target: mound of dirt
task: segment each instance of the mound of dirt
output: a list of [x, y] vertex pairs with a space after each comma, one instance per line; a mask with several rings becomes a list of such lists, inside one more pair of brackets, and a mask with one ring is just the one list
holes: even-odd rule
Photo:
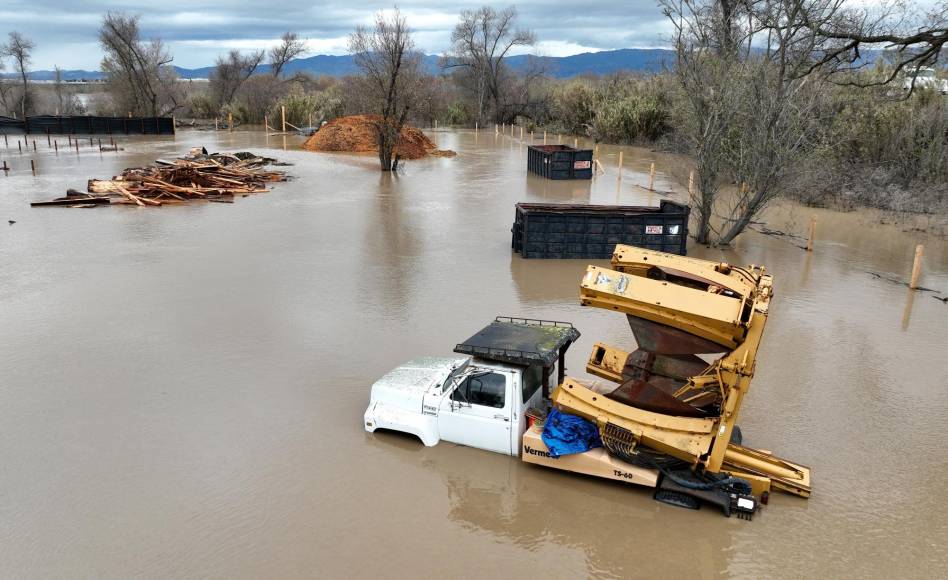
[[[356, 115], [337, 118], [325, 124], [303, 144], [303, 148], [312, 151], [360, 152], [378, 152], [376, 132], [372, 122], [378, 120], [380, 116], [366, 115]], [[438, 150], [433, 142], [419, 129], [407, 125], [402, 128], [395, 152], [403, 159], [419, 159], [428, 156], [450, 157], [455, 155], [454, 151]]]

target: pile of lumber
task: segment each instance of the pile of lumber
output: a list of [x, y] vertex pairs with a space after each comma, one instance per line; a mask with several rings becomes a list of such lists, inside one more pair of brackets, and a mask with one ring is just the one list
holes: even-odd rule
[[159, 160], [153, 166], [126, 169], [122, 174], [109, 180], [90, 179], [88, 183], [89, 196], [85, 199], [75, 194], [48, 202], [38, 202], [32, 205], [71, 205], [70, 201], [77, 204], [102, 203], [104, 198], [113, 204], [133, 204], [141, 206], [158, 206], [169, 203], [184, 203], [197, 200], [231, 203], [236, 195], [244, 196], [268, 191], [266, 184], [286, 180], [285, 173], [263, 169], [268, 165], [276, 164], [276, 160], [247, 153], [226, 154], [220, 153], [209, 154], [198, 149], [188, 156], [171, 161]]

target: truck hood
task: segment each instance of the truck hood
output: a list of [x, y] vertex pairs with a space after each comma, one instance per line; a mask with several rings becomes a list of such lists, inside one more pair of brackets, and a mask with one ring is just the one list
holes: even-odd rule
[[453, 357], [425, 357], [411, 360], [387, 373], [371, 387], [370, 406], [379, 403], [421, 413], [424, 394], [435, 388], [439, 388], [452, 373], [468, 365], [472, 358], [465, 356]]

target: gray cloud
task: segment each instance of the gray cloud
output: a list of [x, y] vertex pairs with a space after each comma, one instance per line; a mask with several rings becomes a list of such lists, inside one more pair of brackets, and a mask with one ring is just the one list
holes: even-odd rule
[[[97, 69], [101, 56], [97, 35], [102, 15], [109, 10], [121, 10], [142, 15], [141, 25], [146, 36], [162, 38], [170, 47], [179, 66], [194, 67], [212, 64], [217, 55], [231, 48], [245, 50], [268, 46], [286, 30], [295, 31], [309, 40], [312, 54], [339, 54], [345, 52], [345, 38], [358, 24], [368, 24], [377, 10], [392, 9], [393, 3], [380, 1], [303, 3], [283, 0], [231, 0], [227, 2], [199, 0], [134, 1], [130, 2], [47, 0], [4, 0], [0, 5], [0, 34], [13, 30], [21, 31], [37, 43], [33, 69], [51, 69], [55, 64], [67, 68]], [[526, 0], [517, 3], [520, 25], [537, 32], [540, 53], [562, 55], [593, 50], [664, 45], [669, 31], [665, 18], [652, 0], [629, 1], [604, 0], [588, 3]], [[460, 10], [478, 8], [483, 2], [410, 0], [397, 2], [416, 34], [417, 45], [427, 53], [439, 53], [448, 48], [450, 33]], [[499, 8], [509, 4], [493, 4]]]

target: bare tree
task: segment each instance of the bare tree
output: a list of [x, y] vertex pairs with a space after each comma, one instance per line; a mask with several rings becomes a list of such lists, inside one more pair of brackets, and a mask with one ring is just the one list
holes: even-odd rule
[[221, 56], [217, 58], [215, 70], [210, 74], [210, 90], [216, 104], [220, 107], [228, 106], [233, 100], [241, 86], [256, 70], [264, 58], [264, 51], [257, 51], [247, 55], [242, 55], [238, 50], [231, 50], [226, 57]]
[[[795, 0], [772, 0], [730, 6], [730, 13], [721, 7], [729, 0], [660, 0], [676, 31], [676, 73], [687, 106], [680, 112], [682, 133], [689, 138], [691, 151], [696, 160], [696, 188], [692, 202], [698, 221], [697, 238], [700, 243], [730, 244], [772, 200], [784, 191], [791, 176], [803, 167], [803, 160], [819, 147], [819, 114], [820, 92], [811, 86], [819, 80], [803, 74], [811, 61], [818, 41], [796, 11]], [[720, 184], [725, 178], [738, 185], [736, 192], [720, 193]], [[759, 50], [755, 50], [755, 36], [766, 31]], [[764, 20], [781, 25], [767, 27]]]
[[[0, 78], [0, 106], [4, 112], [8, 112], [10, 108], [8, 101], [9, 91], [10, 85], [4, 82]], [[0, 73], [6, 69], [6, 63], [4, 62], [2, 52], [0, 52]]]
[[56, 111], [57, 115], [63, 115], [64, 113], [65, 96], [64, 92], [63, 73], [62, 69], [58, 64], [54, 68], [55, 75], [54, 78], [54, 90], [57, 101], [57, 109]]
[[173, 59], [160, 40], [142, 41], [139, 27], [139, 17], [116, 12], [109, 12], [104, 16], [99, 36], [105, 55], [102, 62], [102, 69], [107, 75], [112, 96], [118, 111], [153, 116], [165, 116], [180, 108], [181, 94], [176, 84], [176, 75], [170, 64]]
[[33, 42], [17, 31], [9, 32], [9, 40], [7, 44], [0, 47], [0, 54], [11, 57], [14, 64], [14, 68], [21, 78], [21, 93], [18, 107], [23, 118], [32, 110], [32, 97], [28, 81], [29, 67], [32, 57], [32, 50], [36, 47]]
[[376, 14], [374, 27], [370, 29], [361, 26], [349, 37], [348, 48], [362, 74], [357, 82], [374, 110], [380, 114], [373, 122], [377, 134], [381, 171], [397, 171], [398, 158], [395, 152], [399, 137], [420, 87], [420, 67], [421, 55], [415, 48], [411, 33], [404, 16], [396, 9], [388, 18], [381, 12]]
[[[734, 70], [739, 64], [733, 51], [720, 49], [726, 43], [737, 44], [732, 23], [721, 20], [717, 0], [661, 0], [660, 5], [675, 28], [675, 46], [677, 58], [675, 72], [682, 94], [681, 101], [687, 105], [675, 111], [678, 118], [679, 130], [695, 160], [695, 188], [691, 195], [691, 205], [697, 219], [696, 240], [700, 243], [712, 243], [712, 228], [721, 181], [726, 169], [726, 151], [722, 146], [729, 135], [737, 114], [737, 87], [732, 81]], [[730, 40], [722, 41], [723, 36]]]
[[306, 53], [307, 51], [305, 41], [299, 39], [297, 34], [289, 31], [282, 35], [280, 45], [270, 49], [269, 54], [269, 63], [271, 67], [271, 72], [274, 77], [279, 77], [288, 62]]
[[494, 121], [499, 122], [509, 121], [510, 113], [504, 105], [505, 91], [504, 81], [511, 78], [503, 59], [517, 46], [533, 46], [537, 36], [531, 31], [514, 28], [517, 15], [516, 8], [512, 6], [498, 12], [490, 6], [484, 6], [478, 10], [461, 12], [459, 21], [452, 34], [452, 50], [442, 62], [443, 67], [465, 69], [471, 76], [475, 86], [477, 103], [477, 118], [483, 122], [486, 102], [488, 98], [493, 104]]
[[[789, 17], [797, 26], [803, 26], [812, 37], [815, 50], [803, 74], [809, 74], [820, 69], [832, 75], [832, 80], [845, 84], [865, 87], [889, 84], [901, 73], [906, 72], [911, 75], [913, 90], [919, 68], [934, 66], [942, 57], [948, 37], [948, 3], [944, 0], [935, 3], [927, 10], [904, 0], [887, 0], [875, 3], [854, 3], [843, 0], [786, 0], [778, 4], [783, 5], [783, 22], [758, 9], [764, 16], [760, 20], [768, 31], [780, 29]], [[873, 50], [886, 52], [893, 62], [885, 75], [870, 80], [849, 74], [862, 69], [873, 61], [868, 53]]]

